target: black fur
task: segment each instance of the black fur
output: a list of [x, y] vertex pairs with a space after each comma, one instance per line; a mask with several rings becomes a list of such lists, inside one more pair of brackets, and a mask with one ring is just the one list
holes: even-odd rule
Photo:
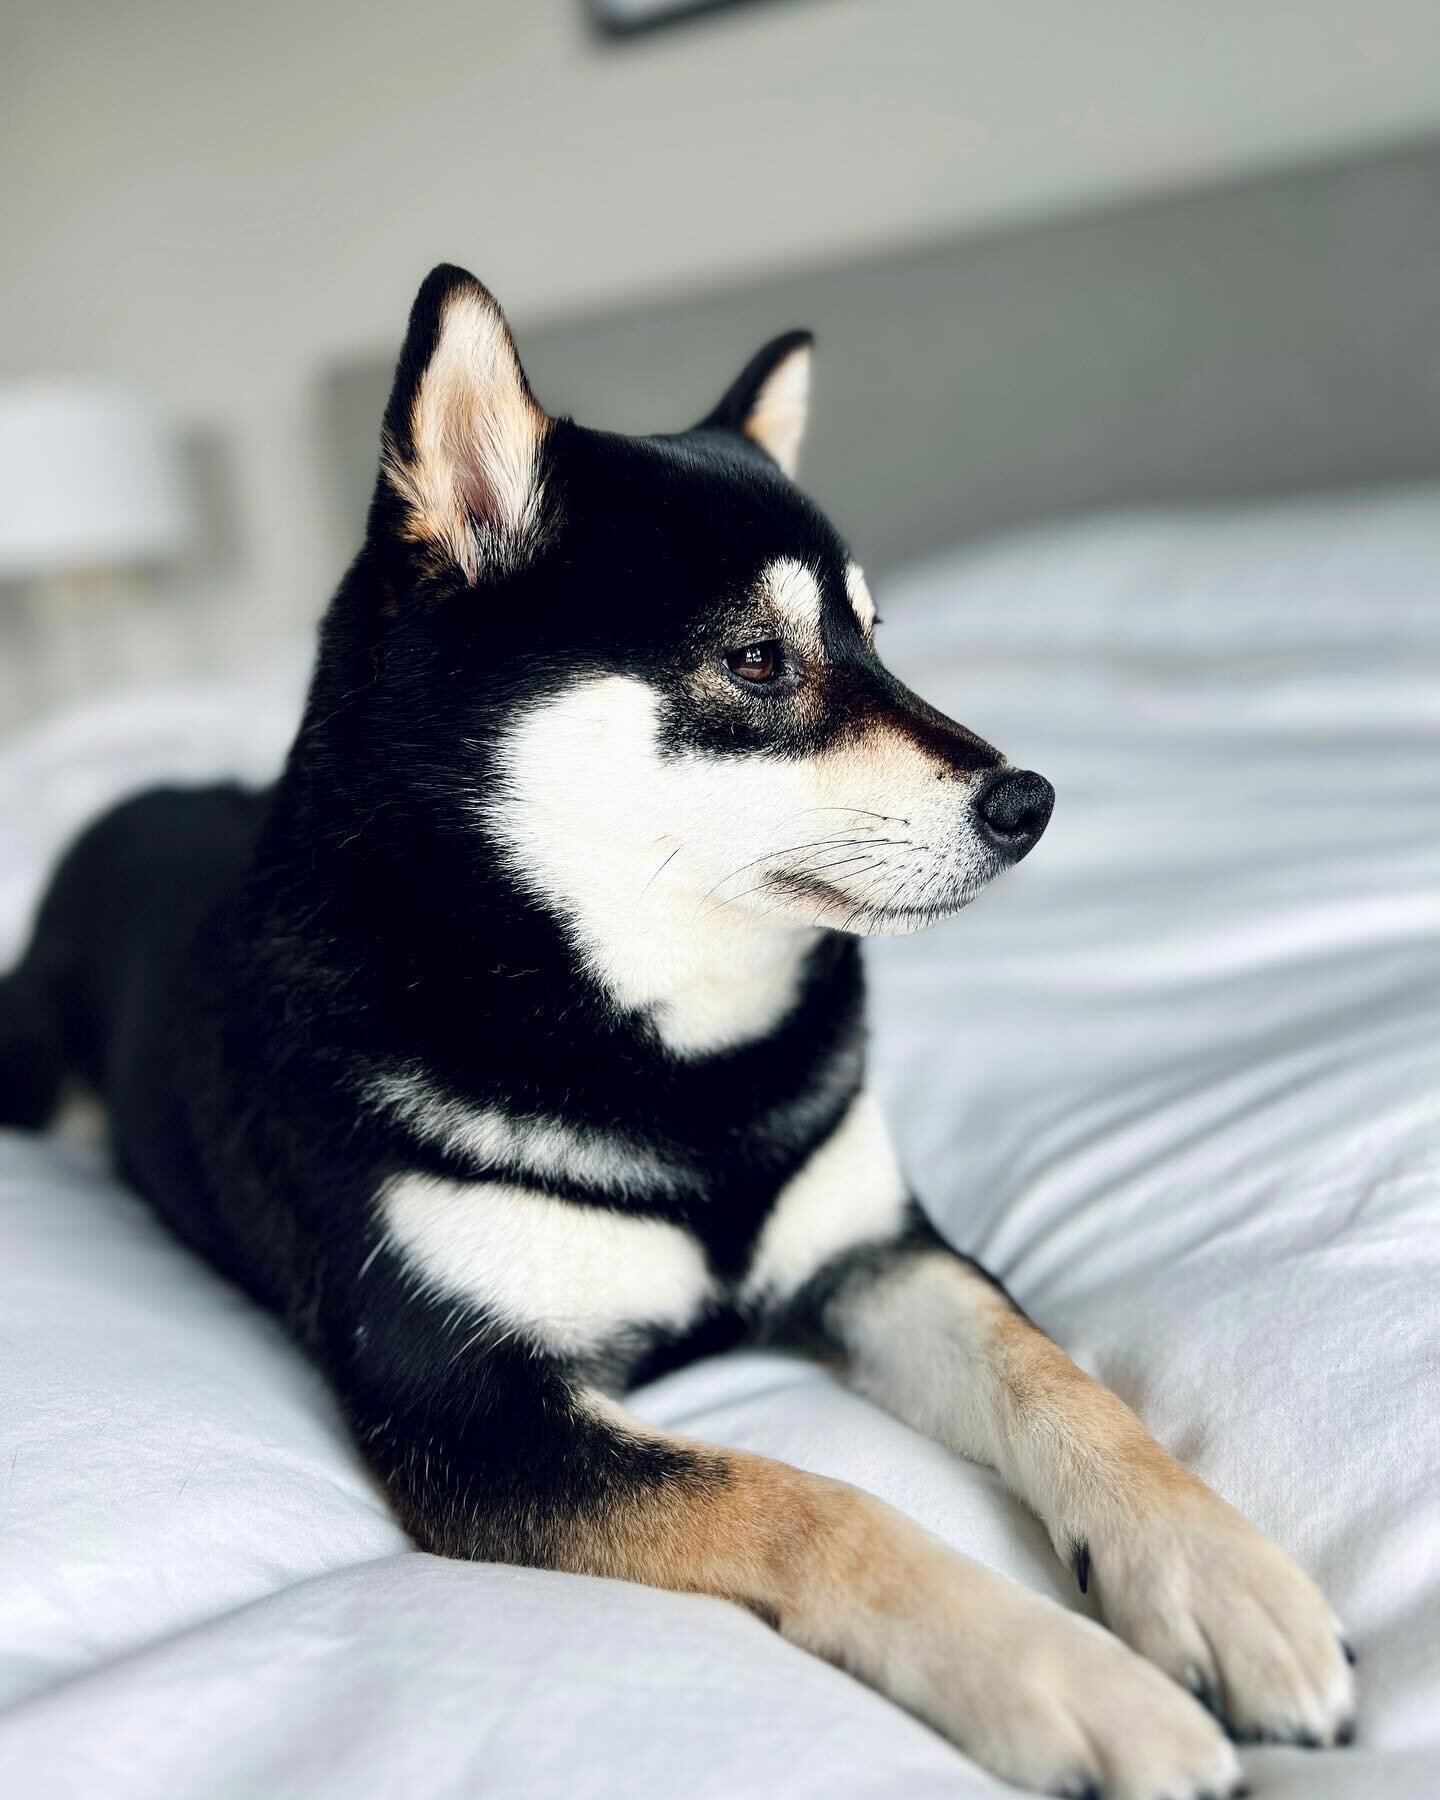
[[[178, 1234], [283, 1319], [328, 1372], [365, 1452], [418, 1541], [456, 1554], [555, 1562], [567, 1517], [619, 1507], [647, 1487], [723, 1482], [719, 1461], [626, 1438], [576, 1406], [576, 1382], [617, 1385], [765, 1326], [726, 1299], [680, 1341], [639, 1330], [582, 1367], [518, 1343], [473, 1310], [458, 1333], [444, 1306], [417, 1290], [369, 1210], [386, 1178], [408, 1171], [504, 1176], [425, 1142], [366, 1098], [380, 1071], [420, 1071], [444, 1094], [522, 1115], [543, 1111], [642, 1140], [681, 1172], [670, 1190], [638, 1194], [567, 1183], [570, 1199], [672, 1218], [696, 1234], [717, 1277], [738, 1278], [778, 1191], [833, 1129], [863, 1077], [862, 975], [854, 940], [831, 933], [811, 955], [795, 1006], [770, 1035], [730, 1052], [682, 1062], [668, 1052], [647, 1017], [618, 1010], [550, 915], [497, 855], [472, 802], [491, 785], [498, 737], [518, 711], [587, 672], [638, 674], [663, 694], [663, 743], [716, 756], [805, 756], [880, 715], [924, 742], [958, 774], [996, 765], [996, 753], [919, 701], [885, 671], [843, 598], [824, 614], [826, 670], [802, 700], [784, 690], [708, 705], [717, 655], [775, 627], [743, 596], [771, 558], [798, 557], [842, 593], [845, 546], [742, 429], [756, 390], [795, 338], [763, 351], [705, 423], [684, 435], [629, 441], [557, 421], [544, 446], [547, 520], [533, 553], [475, 586], [408, 535], [402, 500], [380, 480], [365, 544], [327, 611], [306, 715], [278, 785], [263, 795], [226, 788], [144, 794], [92, 826], [58, 869], [25, 961], [0, 989], [0, 1118], [41, 1124], [68, 1070], [82, 1075], [108, 1100], [118, 1166]], [[459, 271], [437, 270], [418, 297], [385, 424], [398, 455], [412, 455], [411, 410]]]

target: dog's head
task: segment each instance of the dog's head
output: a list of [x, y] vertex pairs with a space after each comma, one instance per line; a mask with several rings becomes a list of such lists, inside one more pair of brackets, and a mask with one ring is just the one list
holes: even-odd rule
[[875, 650], [875, 608], [863, 574], [834, 530], [792, 482], [806, 415], [811, 339], [793, 332], [762, 349], [702, 423], [680, 434], [626, 439], [546, 416], [530, 391], [500, 308], [472, 276], [442, 267], [419, 293], [386, 418], [383, 455], [363, 569], [394, 701], [388, 718], [417, 780], [484, 825], [533, 889], [562, 909], [580, 887], [637, 910], [659, 893], [694, 903], [693, 917], [742, 915], [780, 927], [817, 924], [859, 933], [903, 931], [953, 912], [1036, 843], [1050, 815], [1052, 789], [919, 698], [888, 672]]

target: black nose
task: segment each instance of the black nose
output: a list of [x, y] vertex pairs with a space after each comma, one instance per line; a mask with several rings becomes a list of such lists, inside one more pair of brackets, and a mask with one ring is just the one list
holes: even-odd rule
[[1054, 802], [1054, 791], [1050, 783], [1033, 771], [1004, 771], [994, 777], [978, 797], [977, 808], [984, 834], [1013, 860], [1022, 859], [1040, 838], [1049, 820]]

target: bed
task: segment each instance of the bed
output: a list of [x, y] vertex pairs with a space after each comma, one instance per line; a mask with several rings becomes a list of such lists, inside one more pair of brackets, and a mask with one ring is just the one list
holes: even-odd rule
[[[943, 1229], [995, 1269], [1075, 1356], [1140, 1410], [1160, 1439], [1302, 1559], [1328, 1590], [1361, 1652], [1362, 1735], [1349, 1752], [1246, 1751], [1257, 1793], [1430, 1799], [1440, 1784], [1440, 487], [1417, 485], [1321, 500], [1100, 515], [934, 555], [883, 583], [884, 647], [902, 675], [1057, 785], [1055, 822], [1037, 854], [944, 928], [872, 947], [876, 1068], [911, 1174]], [[725, 1603], [525, 1570], [447, 1563], [411, 1551], [350, 1447], [325, 1389], [273, 1324], [167, 1239], [79, 1130], [47, 1139], [0, 1133], [0, 1791], [8, 1795], [445, 1797], [970, 1795], [1009, 1792], [914, 1721]], [[299, 644], [224, 682], [116, 697], [50, 723], [0, 751], [0, 961], [17, 947], [45, 865], [75, 826], [112, 796], [157, 777], [268, 773], [294, 724], [308, 648]], [[1015, 1578], [1083, 1607], [1033, 1522], [996, 1486], [798, 1360], [751, 1353], [694, 1365], [635, 1396], [653, 1421], [857, 1481]]]

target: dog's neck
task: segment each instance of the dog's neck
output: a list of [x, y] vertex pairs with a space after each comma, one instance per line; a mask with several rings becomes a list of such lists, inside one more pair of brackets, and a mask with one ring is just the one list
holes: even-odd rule
[[[718, 888], [700, 845], [657, 831], [667, 784], [677, 777], [657, 747], [656, 694], [639, 681], [611, 677], [580, 683], [522, 716], [502, 744], [479, 811], [482, 826], [515, 884], [547, 915], [561, 923], [586, 972], [618, 1011], [647, 1013], [665, 1046], [683, 1059], [722, 1053], [761, 1039], [780, 1023], [803, 992], [806, 963], [824, 933], [763, 909], [753, 894]], [[703, 820], [692, 827], [692, 839], [704, 836]]]
[[777, 924], [724, 904], [684, 880], [674, 844], [661, 840], [644, 848], [653, 877], [642, 883], [635, 878], [636, 861], [621, 850], [612, 858], [597, 858], [578, 848], [568, 855], [562, 840], [541, 871], [530, 863], [522, 879], [531, 904], [560, 925], [585, 974], [617, 1012], [647, 1014], [665, 1047], [683, 1060], [721, 1054], [761, 1039], [781, 1023], [802, 994], [807, 963], [825, 933], [815, 928]]
[[631, 891], [606, 891], [602, 882], [585, 893], [582, 904], [568, 907], [565, 923], [590, 975], [619, 1009], [647, 1011], [658, 1035], [670, 1051], [685, 1059], [727, 1052], [766, 1036], [789, 1013], [801, 994], [806, 963], [823, 933], [802, 927], [773, 928], [745, 914], [730, 914], [707, 903], [704, 895], [657, 882], [637, 904]]
[[[660, 841], [647, 866], [660, 872], [647, 885], [623, 856], [597, 859], [577, 850], [573, 868], [548, 867], [545, 880], [531, 867], [520, 878], [511, 857], [505, 856], [506, 903], [487, 885], [483, 960], [508, 993], [518, 995], [517, 978], [543, 985], [549, 1002], [531, 1014], [549, 1036], [561, 1020], [583, 1032], [583, 1011], [574, 1010], [576, 974], [594, 984], [602, 1011], [647, 1016], [664, 1046], [681, 1061], [697, 1061], [754, 1044], [779, 1027], [805, 994], [814, 953], [834, 934], [813, 926], [781, 924], [724, 904], [678, 877], [674, 865], [658, 870], [675, 846]], [[294, 784], [282, 784], [266, 864], [288, 901], [296, 867], [320, 876], [358, 920], [361, 942], [400, 942], [409, 948], [390, 975], [413, 1002], [423, 986], [433, 1002], [453, 985], [474, 948], [474, 904], [463, 899], [467, 859], [443, 858], [425, 867], [423, 908], [412, 918], [413, 889], [408, 879], [397, 879], [394, 856], [377, 857], [374, 836], [361, 828], [373, 807], [327, 847], [324, 871], [318, 871], [309, 807], [296, 811]], [[559, 929], [567, 947], [552, 962], [539, 947]], [[384, 980], [387, 959], [371, 975]], [[470, 981], [484, 969], [464, 967]]]

